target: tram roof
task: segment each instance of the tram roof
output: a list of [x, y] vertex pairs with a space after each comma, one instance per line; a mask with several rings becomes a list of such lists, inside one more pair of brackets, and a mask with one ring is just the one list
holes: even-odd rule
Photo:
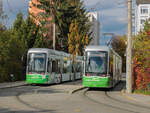
[[45, 48], [31, 48], [27, 51], [30, 52], [47, 52], [51, 49]]
[[38, 52], [43, 53], [50, 53], [52, 55], [56, 55], [63, 56], [70, 57], [70, 54], [66, 53], [62, 51], [52, 50], [54, 49], [42, 48], [32, 48], [28, 50], [28, 53], [33, 53], [31, 52], [35, 53], [33, 52], [38, 53]]
[[87, 46], [85, 49], [85, 51], [109, 51], [110, 48], [108, 46], [104, 46], [98, 45], [100, 46], [95, 46], [91, 45], [93, 46]]

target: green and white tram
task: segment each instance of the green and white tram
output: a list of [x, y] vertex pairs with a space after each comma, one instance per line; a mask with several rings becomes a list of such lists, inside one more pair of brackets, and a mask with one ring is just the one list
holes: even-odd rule
[[68, 54], [64, 52], [53, 50], [45, 48], [33, 48], [28, 50], [27, 59], [26, 78], [26, 83], [29, 84], [43, 84], [60, 83], [66, 81], [74, 80], [83, 78], [82, 77], [82, 72], [83, 58], [80, 56], [75, 57], [74, 60], [71, 60], [70, 58], [70, 54]]
[[122, 70], [122, 60], [120, 56], [111, 48], [110, 48], [107, 46], [88, 46], [85, 48], [84, 59], [84, 73], [82, 81], [83, 81], [83, 86], [86, 87], [95, 87], [106, 88], [110, 88], [112, 87], [121, 80]]

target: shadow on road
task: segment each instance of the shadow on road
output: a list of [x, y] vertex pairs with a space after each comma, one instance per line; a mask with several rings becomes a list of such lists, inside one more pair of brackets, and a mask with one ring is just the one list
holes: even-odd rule
[[120, 81], [117, 85], [116, 83], [115, 87], [110, 90], [111, 91], [123, 91], [121, 90], [125, 89], [126, 85], [126, 81], [124, 80]]
[[57, 111], [51, 110], [41, 110], [37, 111], [25, 110], [12, 110], [5, 108], [0, 108], [0, 113], [55, 113]]

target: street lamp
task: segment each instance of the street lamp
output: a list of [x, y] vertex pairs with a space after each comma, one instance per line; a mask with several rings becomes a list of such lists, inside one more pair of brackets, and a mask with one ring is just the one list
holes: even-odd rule
[[56, 34], [56, 26], [54, 22], [53, 27], [53, 48], [55, 51], [55, 46]]

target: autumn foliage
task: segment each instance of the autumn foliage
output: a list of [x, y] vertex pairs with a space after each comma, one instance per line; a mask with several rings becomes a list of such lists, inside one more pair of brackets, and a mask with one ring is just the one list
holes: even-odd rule
[[140, 32], [139, 33], [135, 38], [134, 36], [133, 49], [133, 87], [134, 89], [143, 90], [149, 90], [150, 92], [150, 23], [147, 21], [145, 24], [144, 29]]
[[74, 20], [71, 24], [69, 29], [68, 38], [68, 50], [71, 55], [72, 53], [72, 57], [76, 56], [77, 55], [81, 55], [79, 56], [83, 55], [83, 50], [85, 47], [86, 46], [89, 44], [89, 40], [90, 40], [88, 36], [89, 35], [85, 33], [81, 33], [79, 29], [79, 22], [78, 24], [77, 20]]

